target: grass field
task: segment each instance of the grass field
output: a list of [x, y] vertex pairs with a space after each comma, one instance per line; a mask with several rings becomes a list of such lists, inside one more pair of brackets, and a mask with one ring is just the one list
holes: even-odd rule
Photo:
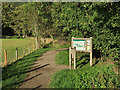
[[35, 51], [36, 52], [31, 53], [26, 56], [22, 57], [24, 58], [18, 59], [18, 60], [14, 62], [9, 65], [6, 66], [2, 68], [2, 88], [5, 90], [7, 89], [5, 88], [17, 88], [22, 82], [23, 84], [25, 77], [26, 79], [27, 73], [31, 72], [29, 71], [30, 67], [32, 67], [32, 66], [37, 59], [38, 61], [38, 57], [39, 57], [44, 53], [47, 51], [51, 50], [51, 48], [45, 48], [47, 49], [42, 48]]
[[32, 44], [34, 43], [35, 45], [35, 39], [2, 39], [2, 62], [4, 66], [4, 49], [8, 50], [7, 51], [7, 59], [8, 63], [9, 63], [15, 60], [16, 56], [16, 48], [18, 48], [18, 57], [22, 57], [23, 53], [23, 49], [25, 45], [25, 50], [26, 52], [25, 53], [27, 54], [29, 50], [28, 47], [29, 44], [31, 48], [31, 52], [32, 50]]
[[[84, 54], [80, 53], [82, 54], [77, 54], [77, 70], [72, 70], [66, 69], [59, 71], [56, 72], [52, 77], [51, 82], [50, 82], [48, 87], [51, 88], [120, 88], [119, 82], [120, 84], [120, 82], [118, 78], [118, 74], [114, 72], [114, 67], [118, 67], [116, 65], [112, 64], [106, 64], [99, 61], [96, 65], [95, 63], [91, 68], [89, 60], [89, 56], [88, 54]], [[68, 51], [60, 51], [56, 56], [56, 63], [61, 64], [63, 64], [68, 65], [69, 61], [68, 57], [69, 55]]]

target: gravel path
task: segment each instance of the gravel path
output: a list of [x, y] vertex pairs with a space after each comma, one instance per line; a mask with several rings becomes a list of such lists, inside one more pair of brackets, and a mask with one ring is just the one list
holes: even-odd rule
[[21, 88], [32, 88], [34, 90], [40, 88], [47, 88], [48, 83], [50, 82], [51, 76], [51, 75], [57, 71], [64, 69], [68, 69], [68, 66], [64, 65], [59, 65], [55, 63], [55, 57], [58, 51], [60, 50], [64, 50], [65, 49], [60, 49], [58, 50], [53, 50], [46, 53], [42, 55], [36, 63], [35, 61], [35, 65], [32, 65], [34, 66], [30, 69], [32, 70], [29, 74], [28, 72], [28, 76], [25, 81], [20, 87]]

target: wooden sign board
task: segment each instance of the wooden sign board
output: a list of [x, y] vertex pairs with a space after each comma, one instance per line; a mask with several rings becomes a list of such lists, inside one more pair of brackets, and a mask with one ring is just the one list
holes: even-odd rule
[[92, 51], [92, 38], [76, 38], [72, 37], [72, 48], [76, 47], [76, 51], [90, 52]]
[[69, 66], [71, 70], [71, 54], [73, 59], [74, 57], [74, 69], [76, 69], [76, 51], [85, 52], [89, 52], [90, 54], [90, 66], [92, 66], [92, 37], [88, 38], [76, 38], [72, 37], [72, 39], [71, 43], [72, 47], [69, 47]]

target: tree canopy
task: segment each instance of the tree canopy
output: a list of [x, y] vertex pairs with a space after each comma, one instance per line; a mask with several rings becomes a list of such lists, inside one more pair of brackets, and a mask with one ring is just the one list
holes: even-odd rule
[[57, 36], [62, 37], [66, 37], [70, 39], [72, 36], [77, 37], [81, 37], [85, 38], [89, 37], [93, 37], [93, 43], [94, 49], [99, 50], [102, 54], [110, 57], [114, 60], [118, 60], [119, 56], [120, 40], [120, 3], [118, 2], [46, 2], [23, 2], [25, 3], [2, 2], [2, 24], [3, 30], [4, 32], [5, 28], [11, 27], [16, 35], [38, 36], [45, 37], [49, 36], [52, 37]]

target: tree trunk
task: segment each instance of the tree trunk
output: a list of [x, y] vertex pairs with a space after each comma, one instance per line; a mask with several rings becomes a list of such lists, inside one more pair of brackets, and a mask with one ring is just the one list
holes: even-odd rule
[[36, 40], [36, 49], [38, 49], [38, 45], [37, 34], [37, 25], [35, 23], [35, 28]]
[[38, 49], [38, 40], [36, 35], [36, 49]]

